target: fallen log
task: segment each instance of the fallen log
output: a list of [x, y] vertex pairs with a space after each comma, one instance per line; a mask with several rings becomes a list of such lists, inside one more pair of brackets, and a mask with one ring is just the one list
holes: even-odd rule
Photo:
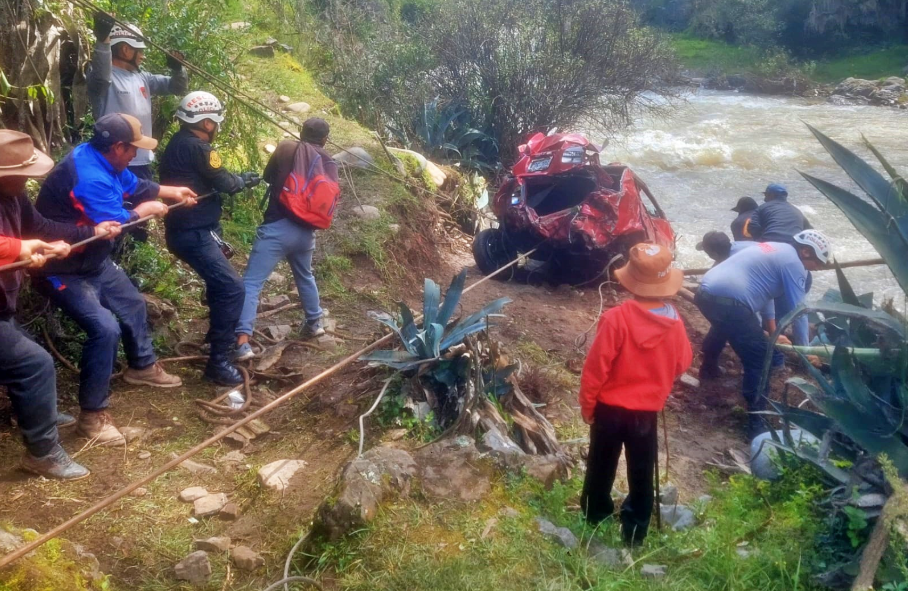
[[[848, 268], [881, 265], [886, 263], [882, 258], [875, 258], [873, 259], [866, 259], [839, 263], [839, 267], [843, 269]], [[696, 276], [703, 275], [711, 269], [711, 268], [697, 268], [684, 270], [684, 276]], [[821, 271], [834, 270], [835, 266], [828, 266], [821, 269]]]

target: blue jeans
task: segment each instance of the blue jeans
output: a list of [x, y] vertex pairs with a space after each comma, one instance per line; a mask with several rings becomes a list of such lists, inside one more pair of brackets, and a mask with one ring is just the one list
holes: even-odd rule
[[315, 248], [315, 231], [301, 226], [287, 219], [282, 220], [262, 225], [257, 229], [256, 239], [251, 252], [244, 277], [245, 299], [239, 322], [236, 330], [237, 334], [252, 335], [258, 308], [260, 293], [269, 276], [280, 261], [286, 258], [291, 268], [307, 322], [314, 322], [324, 314], [320, 306], [318, 289], [312, 271], [312, 260]]
[[36, 457], [47, 455], [58, 441], [56, 422], [57, 418], [57, 398], [54, 363], [49, 353], [29, 338], [13, 319], [0, 319], [0, 368], [0, 385], [6, 386], [13, 409], [18, 419], [19, 427], [28, 451]]
[[121, 268], [107, 258], [96, 273], [85, 275], [65, 275], [47, 276], [38, 286], [67, 316], [74, 320], [87, 335], [83, 347], [81, 360], [79, 398], [81, 410], [98, 411], [108, 407], [110, 380], [114, 368], [121, 335], [129, 367], [142, 370], [156, 362], [147, 320], [146, 302]]

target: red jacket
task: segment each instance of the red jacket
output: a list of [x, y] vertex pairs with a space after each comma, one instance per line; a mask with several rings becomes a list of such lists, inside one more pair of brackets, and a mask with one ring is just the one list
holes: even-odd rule
[[676, 378], [688, 369], [692, 361], [692, 349], [682, 321], [654, 314], [634, 300], [629, 300], [609, 310], [600, 318], [596, 337], [591, 347], [583, 368], [579, 398], [583, 417], [590, 422], [597, 402], [634, 410], [658, 411], [662, 409]]
[[4, 236], [0, 236], [0, 266], [15, 262], [17, 261], [21, 250], [21, 241], [17, 238]]

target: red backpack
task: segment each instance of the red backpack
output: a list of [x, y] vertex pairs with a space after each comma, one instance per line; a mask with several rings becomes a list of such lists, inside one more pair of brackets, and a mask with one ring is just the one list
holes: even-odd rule
[[[337, 204], [340, 192], [336, 174], [332, 178], [326, 171], [322, 155], [310, 144], [301, 141], [295, 153], [293, 169], [284, 182], [279, 198], [281, 203], [298, 219], [320, 229], [326, 229], [330, 227]], [[337, 166], [332, 160], [329, 165]]]

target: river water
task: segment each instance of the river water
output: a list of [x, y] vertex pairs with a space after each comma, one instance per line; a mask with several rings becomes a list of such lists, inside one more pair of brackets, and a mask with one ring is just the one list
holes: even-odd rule
[[[628, 164], [647, 182], [671, 221], [678, 237], [678, 262], [686, 268], [707, 266], [712, 262], [694, 247], [705, 232], [719, 229], [730, 235], [729, 225], [736, 215], [730, 211], [740, 196], [749, 195], [762, 203], [762, 191], [769, 182], [781, 183], [789, 189], [789, 201], [803, 210], [814, 227], [831, 237], [834, 255], [841, 261], [878, 257], [876, 251], [854, 228], [842, 213], [798, 174], [799, 170], [846, 187], [856, 194], [863, 195], [814, 138], [803, 122], [809, 123], [865, 158], [874, 158], [861, 142], [862, 132], [896, 168], [908, 175], [908, 111], [866, 106], [838, 106], [806, 99], [754, 96], [730, 92], [700, 91], [690, 95], [666, 118], [642, 118], [624, 133], [611, 138], [603, 154], [603, 161], [616, 160]], [[882, 297], [894, 297], [900, 308], [905, 300], [886, 266], [845, 270], [858, 294], [874, 291], [877, 304]], [[835, 287], [835, 274], [831, 272], [816, 273], [810, 299], [817, 300], [829, 287]]]

